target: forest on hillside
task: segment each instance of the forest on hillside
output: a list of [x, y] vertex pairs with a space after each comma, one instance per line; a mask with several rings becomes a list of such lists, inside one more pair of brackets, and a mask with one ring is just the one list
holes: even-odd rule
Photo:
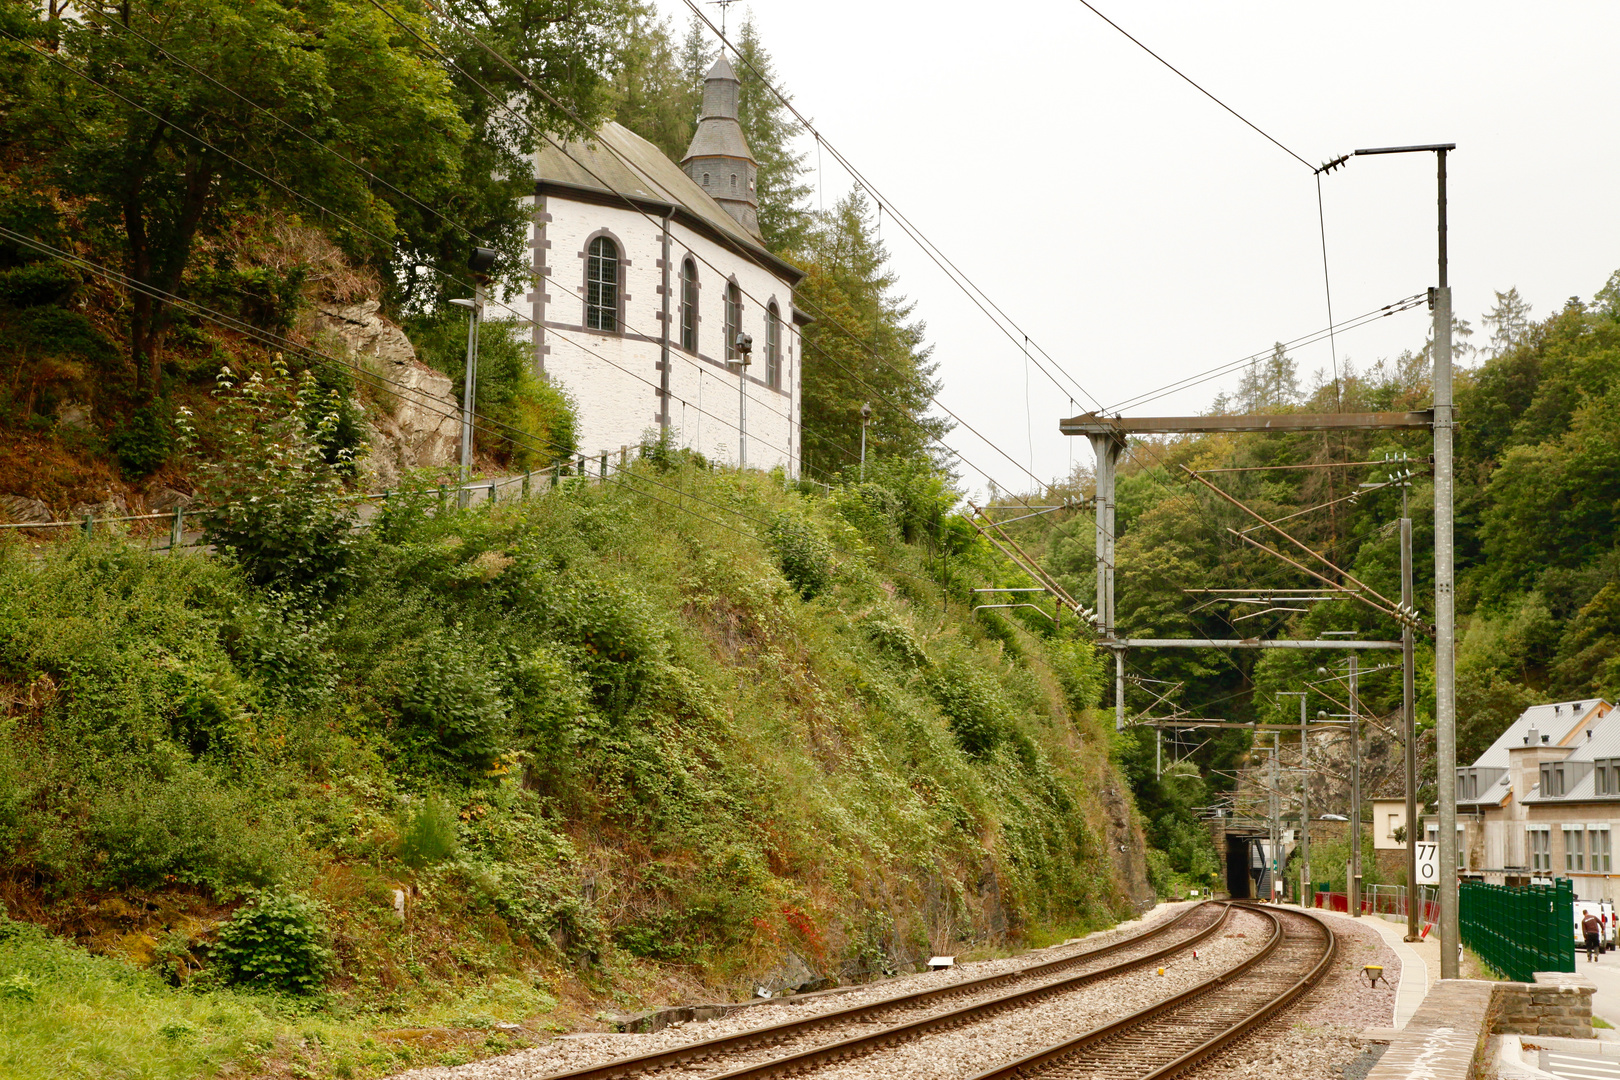
[[[1456, 482], [1458, 582], [1458, 760], [1470, 762], [1531, 702], [1620, 695], [1620, 440], [1613, 421], [1620, 401], [1620, 276], [1617, 272], [1586, 301], [1572, 296], [1561, 309], [1537, 320], [1514, 288], [1499, 294], [1479, 333], [1458, 319]], [[1310, 588], [1322, 584], [1234, 535], [1257, 521], [1188, 477], [1183, 469], [1212, 470], [1206, 478], [1385, 596], [1400, 597], [1398, 520], [1405, 500], [1413, 520], [1416, 607], [1432, 623], [1433, 578], [1431, 445], [1425, 432], [1316, 432], [1137, 439], [1122, 462], [1117, 497], [1118, 618], [1121, 634], [1133, 637], [1319, 637], [1347, 631], [1360, 638], [1397, 638], [1392, 620], [1350, 599], [1267, 605], [1310, 610], [1265, 610], [1195, 590]], [[1344, 712], [1344, 689], [1317, 674], [1322, 657], [1286, 651], [1138, 650], [1128, 660], [1127, 707], [1135, 715], [1169, 692], [1154, 714], [1297, 723], [1298, 700], [1278, 693], [1308, 689], [1310, 711]], [[1237, 392], [1216, 397], [1208, 412], [1399, 411], [1427, 408], [1431, 400], [1427, 345], [1304, 387], [1296, 363], [1279, 344], [1270, 356], [1246, 369]], [[1251, 735], [1234, 729], [1184, 744], [1194, 768], [1155, 780], [1153, 735], [1143, 728], [1120, 752], [1155, 837], [1183, 869], [1212, 866], [1214, 853], [1200, 840], [1196, 810], [1233, 785], [1233, 770], [1249, 760]], [[1088, 513], [1068, 511], [1010, 527], [1077, 599], [1095, 597], [1094, 523]], [[1433, 642], [1419, 635], [1416, 703], [1421, 740], [1433, 748]], [[1363, 711], [1386, 719], [1400, 709], [1399, 668], [1362, 677]], [[1048, 502], [1090, 497], [1090, 466], [1081, 466], [1068, 483], [1045, 493]]]
[[[782, 103], [761, 91], [770, 56], [744, 21], [744, 123], [761, 168], [766, 242], [808, 272], [794, 300], [818, 319], [805, 336], [805, 481], [727, 471], [655, 438], [607, 484], [560, 473], [551, 489], [464, 509], [445, 498], [446, 466], [374, 480], [367, 454], [404, 397], [320, 320], [331, 309], [369, 308], [407, 356], [460, 379], [467, 247], [480, 240], [509, 268], [520, 252], [533, 146], [616, 119], [680, 158], [713, 48], [695, 28], [682, 39], [634, 0], [485, 5], [335, 0], [155, 0], [58, 8], [0, 0], [0, 510], [13, 519], [0, 538], [0, 949], [0, 1074], [42, 1080], [71, 1058], [115, 1074], [184, 1079], [231, 1070], [339, 1080], [486, 1056], [576, 1029], [602, 1031], [604, 1010], [756, 996], [890, 976], [939, 952], [988, 954], [1112, 924], [1187, 883], [1146, 843], [1098, 701], [1102, 666], [1084, 630], [971, 613], [972, 588], [1020, 581], [955, 510], [960, 494], [940, 462], [930, 356], [858, 191], [812, 213]], [[536, 374], [519, 338], [491, 322], [480, 336], [476, 468], [493, 475], [566, 461], [575, 450], [568, 394]], [[201, 540], [188, 551], [154, 550], [151, 521], [180, 507]], [[877, 406], [863, 475], [852, 440], [865, 401]], [[47, 533], [39, 523], [72, 515], [94, 526]]]

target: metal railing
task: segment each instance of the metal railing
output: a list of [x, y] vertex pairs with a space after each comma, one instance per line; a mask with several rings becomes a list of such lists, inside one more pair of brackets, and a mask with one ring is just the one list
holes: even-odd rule
[[[439, 485], [437, 489], [439, 506], [448, 506], [453, 495], [456, 507], [463, 508], [481, 502], [494, 503], [511, 497], [514, 488], [521, 499], [568, 482], [604, 483], [640, 458], [640, 447], [621, 446], [617, 452], [604, 451], [597, 455], [578, 455], [576, 460], [556, 463], [544, 469], [454, 485]], [[0, 531], [23, 530], [79, 529], [87, 536], [95, 534], [99, 525], [102, 529], [121, 524], [164, 521], [170, 523], [167, 543], [158, 542], [151, 545], [154, 549], [174, 551], [199, 545], [200, 533], [188, 540], [185, 528], [186, 516], [205, 512], [205, 507], [178, 505], [172, 511], [131, 515], [97, 515], [92, 512], [73, 519], [36, 522], [0, 522]], [[385, 505], [401, 492], [386, 488], [383, 492], [356, 495], [353, 502], [362, 507], [375, 503]], [[363, 513], [357, 529], [368, 525]]]

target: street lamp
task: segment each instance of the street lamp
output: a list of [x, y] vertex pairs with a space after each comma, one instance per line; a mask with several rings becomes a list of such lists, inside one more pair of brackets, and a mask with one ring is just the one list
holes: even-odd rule
[[467, 349], [465, 363], [460, 455], [460, 477], [462, 486], [458, 496], [458, 505], [465, 506], [468, 495], [466, 485], [470, 479], [473, 445], [473, 410], [475, 397], [478, 332], [484, 300], [484, 288], [488, 272], [497, 260], [497, 253], [494, 249], [475, 247], [466, 264], [474, 277], [475, 295], [470, 299], [461, 298], [451, 299], [450, 304], [470, 308]]
[[739, 333], [735, 339], [734, 345], [738, 356], [739, 384], [739, 472], [747, 468], [746, 454], [746, 368], [751, 362], [752, 337], [748, 333]]
[[873, 411], [869, 403], [863, 403], [860, 412], [862, 422], [861, 437], [860, 466], [859, 477], [864, 482], [864, 465], [866, 454], [866, 445], [867, 427]]

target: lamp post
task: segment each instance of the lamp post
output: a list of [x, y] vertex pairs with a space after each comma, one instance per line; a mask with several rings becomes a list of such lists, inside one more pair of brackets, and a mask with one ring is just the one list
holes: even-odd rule
[[746, 370], [751, 361], [752, 335], [739, 333], [734, 342], [738, 356], [739, 382], [739, 472], [747, 468], [746, 449]]
[[[1433, 399], [1435, 574], [1436, 783], [1440, 821], [1439, 850], [1440, 959], [1442, 979], [1456, 979], [1459, 974], [1458, 952], [1460, 943], [1457, 905], [1455, 772], [1456, 768], [1454, 561], [1453, 524], [1453, 460], [1451, 294], [1448, 279], [1447, 225], [1447, 157], [1455, 143], [1357, 149], [1356, 156], [1432, 151], [1437, 158], [1438, 208], [1438, 283], [1431, 293], [1433, 313]], [[1415, 823], [1408, 817], [1409, 843]]]
[[1308, 785], [1309, 778], [1308, 765], [1308, 734], [1307, 703], [1308, 691], [1293, 692], [1279, 692], [1278, 696], [1298, 696], [1300, 701], [1301, 773], [1301, 829], [1300, 848], [1301, 862], [1300, 873], [1301, 877], [1300, 906], [1310, 907], [1310, 865], [1309, 816]]
[[867, 428], [872, 412], [870, 403], [863, 403], [860, 413], [862, 423], [861, 432], [860, 466], [859, 477], [864, 482], [864, 466], [866, 455], [866, 444]]
[[484, 290], [487, 273], [497, 259], [497, 251], [475, 246], [466, 266], [473, 274], [476, 294], [470, 299], [459, 298], [450, 300], [451, 304], [469, 308], [468, 339], [464, 372], [464, 385], [459, 464], [461, 488], [458, 494], [458, 506], [465, 506], [468, 496], [466, 485], [470, 479], [473, 451], [473, 414], [475, 398], [478, 333], [484, 299]]

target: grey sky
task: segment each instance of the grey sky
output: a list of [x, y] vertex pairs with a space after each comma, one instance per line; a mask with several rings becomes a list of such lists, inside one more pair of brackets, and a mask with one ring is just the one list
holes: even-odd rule
[[[1327, 326], [1312, 172], [1213, 104], [1074, 0], [1036, 0], [996, 9], [980, 4], [757, 0], [751, 7], [785, 86], [826, 136], [1104, 406]], [[1620, 4], [1172, 2], [1108, 0], [1097, 7], [1313, 165], [1361, 146], [1451, 142], [1451, 275], [1458, 313], [1476, 325], [1498, 290], [1516, 285], [1541, 317], [1573, 295], [1589, 298], [1620, 265], [1620, 140], [1614, 137]], [[1002, 485], [1030, 484], [1020, 465], [1047, 479], [1090, 460], [1089, 448], [1055, 433], [1057, 418], [1092, 402], [1030, 370], [1026, 400], [1024, 356], [886, 218], [882, 236], [941, 362], [942, 400], [1015, 458], [1017, 466], [961, 429], [948, 440]], [[1423, 290], [1435, 281], [1434, 155], [1358, 159], [1322, 180], [1335, 317], [1340, 320]], [[1338, 338], [1339, 357], [1361, 366], [1423, 344], [1427, 314], [1420, 308]], [[1199, 412], [1235, 375], [1142, 407], [1150, 413]], [[828, 158], [820, 186], [828, 204], [849, 188], [849, 177]], [[1302, 374], [1331, 367], [1327, 342], [1296, 352]], [[685, 28], [686, 10], [679, 0], [657, 0]]]

